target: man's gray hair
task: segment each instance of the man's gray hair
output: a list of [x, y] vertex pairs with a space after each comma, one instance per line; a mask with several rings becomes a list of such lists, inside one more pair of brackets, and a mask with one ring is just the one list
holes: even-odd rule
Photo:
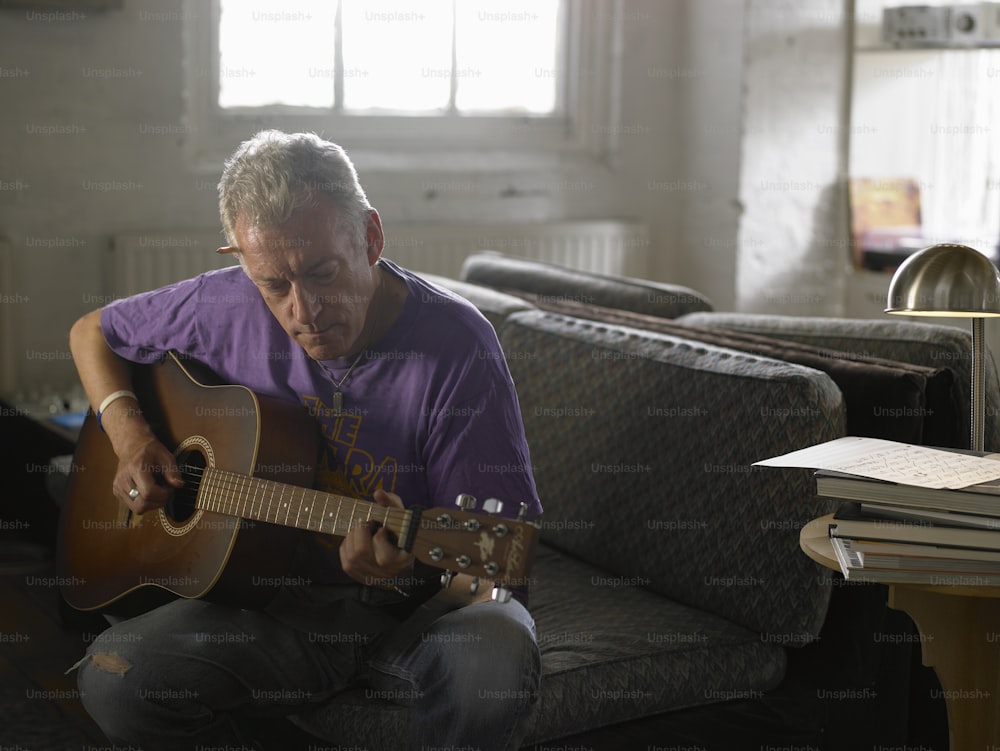
[[312, 204], [317, 193], [331, 197], [342, 213], [350, 239], [362, 250], [366, 248], [368, 216], [372, 208], [360, 183], [351, 160], [340, 146], [311, 133], [286, 133], [276, 130], [264, 130], [242, 143], [226, 162], [218, 187], [220, 215], [229, 244], [237, 248], [235, 233], [237, 217], [244, 216], [256, 227], [273, 228], [286, 222], [295, 211]]

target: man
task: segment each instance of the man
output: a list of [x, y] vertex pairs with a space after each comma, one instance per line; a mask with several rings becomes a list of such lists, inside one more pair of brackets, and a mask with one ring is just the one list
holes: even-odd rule
[[[229, 245], [219, 252], [234, 253], [240, 265], [113, 303], [80, 319], [70, 332], [71, 347], [83, 385], [119, 460], [112, 492], [138, 515], [163, 505], [182, 482], [171, 453], [154, 435], [131, 391], [131, 364], [150, 363], [171, 349], [208, 365], [222, 380], [308, 407], [325, 438], [318, 487], [370, 500], [381, 506], [450, 505], [459, 493], [503, 499], [506, 511], [526, 502], [529, 519], [541, 514], [513, 383], [492, 327], [470, 304], [381, 258], [384, 241], [381, 224], [342, 148], [312, 135], [264, 131], [240, 146], [226, 164], [220, 184], [220, 212]], [[252, 741], [240, 735], [240, 716], [299, 713], [352, 686], [368, 686], [374, 695], [408, 705], [410, 747], [516, 748], [536, 693], [540, 667], [533, 622], [522, 602], [492, 603], [488, 584], [475, 591], [461, 574], [444, 594], [439, 618], [416, 626], [405, 617], [422, 596], [395, 585], [417, 579], [412, 555], [398, 547], [388, 531], [367, 523], [354, 526], [347, 536], [303, 547], [303, 558], [315, 565], [306, 584], [286, 587], [266, 609], [253, 611], [195, 600], [179, 600], [114, 626], [94, 641], [80, 667], [79, 681], [83, 704], [113, 742], [146, 749], [240, 748]]]

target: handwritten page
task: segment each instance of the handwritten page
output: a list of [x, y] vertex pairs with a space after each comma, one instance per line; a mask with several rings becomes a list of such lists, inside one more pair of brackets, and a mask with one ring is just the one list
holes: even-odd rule
[[1000, 478], [1000, 462], [996, 454], [985, 457], [872, 438], [845, 437], [765, 460], [756, 462], [754, 466], [795, 467], [831, 470], [903, 484], [932, 488], [956, 489], [994, 480]]

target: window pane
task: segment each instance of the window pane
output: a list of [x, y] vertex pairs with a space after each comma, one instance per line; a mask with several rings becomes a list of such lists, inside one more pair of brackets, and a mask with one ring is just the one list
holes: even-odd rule
[[559, 0], [459, 0], [456, 5], [458, 85], [455, 105], [461, 112], [490, 110], [549, 114], [557, 109], [558, 75], [560, 71], [559, 50]]
[[427, 112], [446, 109], [450, 99], [452, 31], [452, 0], [422, 0], [418, 4], [410, 0], [343, 0], [342, 19], [345, 76], [344, 89], [344, 108], [350, 110], [381, 109], [416, 112]]
[[311, 0], [283, 0], [279, 5], [270, 0], [220, 0], [219, 50], [220, 56], [219, 105], [223, 107], [250, 107], [277, 104], [331, 108], [334, 96], [334, 27], [336, 3]]

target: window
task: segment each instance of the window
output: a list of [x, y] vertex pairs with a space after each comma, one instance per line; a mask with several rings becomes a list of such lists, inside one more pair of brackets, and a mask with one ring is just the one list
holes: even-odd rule
[[188, 150], [195, 162], [213, 170], [239, 140], [264, 127], [313, 131], [333, 138], [368, 166], [446, 167], [474, 169], [495, 166], [502, 154], [504, 168], [544, 170], [569, 157], [602, 158], [614, 145], [621, 8], [621, 0], [367, 0], [286, 0], [279, 5], [265, 0], [186, 0]]
[[560, 0], [428, 0], [347, 0], [331, 1], [285, 0], [279, 7], [269, 0], [220, 0], [219, 43], [219, 105], [222, 109], [282, 105], [309, 107], [350, 113], [423, 114], [525, 114], [547, 116], [558, 114], [564, 27]]
[[[905, 253], [936, 242], [960, 242], [995, 257], [1000, 238], [1000, 140], [996, 136], [996, 124], [1000, 119], [1000, 102], [995, 79], [1000, 68], [1000, 49], [944, 49], [890, 50], [874, 49], [856, 52], [855, 59], [850, 164], [851, 176], [869, 178], [879, 186], [905, 177], [915, 189], [918, 214], [910, 243], [896, 251]], [[878, 249], [870, 255], [880, 262], [894, 254]], [[897, 239], [891, 231], [884, 232], [887, 240]], [[897, 264], [886, 262], [884, 268], [889, 271]]]

